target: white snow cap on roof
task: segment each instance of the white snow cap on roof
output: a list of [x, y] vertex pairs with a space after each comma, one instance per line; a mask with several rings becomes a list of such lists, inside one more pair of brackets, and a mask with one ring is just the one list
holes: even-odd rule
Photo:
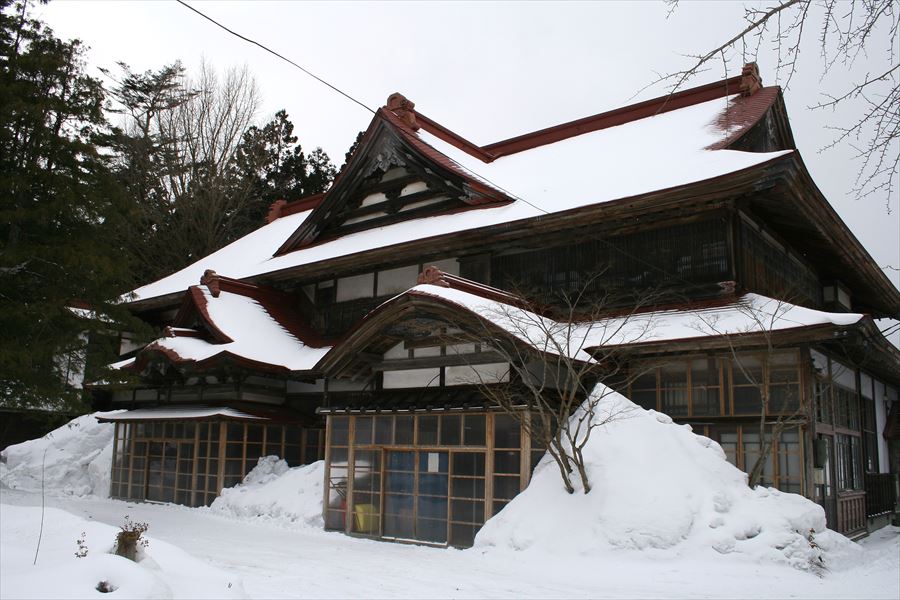
[[757, 333], [828, 324], [846, 326], [859, 322], [865, 315], [854, 313], [832, 313], [811, 309], [752, 293], [741, 296], [738, 301], [721, 307], [654, 311], [582, 323], [557, 322], [523, 309], [462, 291], [423, 283], [409, 291], [440, 297], [465, 308], [500, 327], [518, 339], [544, 352], [572, 357], [581, 360], [592, 360], [585, 350], [590, 348], [728, 335]]
[[206, 300], [206, 308], [211, 319], [220, 331], [232, 339], [231, 343], [213, 344], [199, 338], [178, 336], [161, 338], [155, 341], [154, 345], [174, 352], [184, 360], [202, 361], [224, 351], [246, 359], [283, 367], [292, 370], [310, 370], [330, 348], [310, 348], [284, 328], [255, 299], [223, 290], [215, 298], [206, 286], [199, 286]]
[[500, 224], [692, 183], [724, 175], [757, 165], [791, 152], [757, 153], [726, 150], [706, 150], [709, 146], [721, 140], [724, 134], [714, 123], [733, 97], [709, 101], [572, 138], [501, 158], [487, 165], [423, 130], [417, 134], [425, 142], [486, 183], [524, 200], [501, 206], [411, 220], [348, 235], [272, 258], [274, 253], [309, 215], [309, 211], [280, 218], [172, 275], [134, 290], [132, 300], [142, 300], [182, 291], [199, 279], [205, 269], [219, 270], [239, 279], [402, 243]]
[[265, 417], [261, 417], [238, 410], [226, 407], [182, 406], [167, 406], [154, 408], [144, 408], [104, 414], [98, 413], [98, 418], [107, 421], [123, 421], [181, 419], [192, 419], [217, 417], [262, 420], [266, 420]]

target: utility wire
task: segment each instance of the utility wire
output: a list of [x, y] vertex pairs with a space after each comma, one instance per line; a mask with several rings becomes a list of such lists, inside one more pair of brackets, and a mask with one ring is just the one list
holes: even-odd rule
[[[374, 114], [375, 110], [311, 72], [305, 68], [262, 44], [230, 29], [182, 0], [175, 1], [229, 33], [247, 42], [256, 46], [288, 63], [362, 107]], [[608, 247], [657, 271], [668, 277], [672, 277], [684, 283], [691, 284], [678, 275], [667, 271], [663, 268], [624, 250], [608, 240], [594, 235], [587, 236], [608, 246]], [[540, 212], [549, 215], [553, 213], [513, 193], [470, 169], [466, 169], [490, 185], [514, 199], [518, 200]]]
[[180, 4], [229, 33], [239, 38], [244, 41], [254, 45], [290, 64], [316, 80], [342, 95], [353, 102], [374, 114], [375, 110], [318, 76], [308, 70], [295, 62], [262, 44], [241, 34], [236, 32], [215, 20], [182, 0], [175, 0]]
[[[585, 234], [587, 238], [604, 244], [609, 248], [650, 268], [657, 271], [667, 277], [671, 277], [679, 281], [688, 285], [694, 285], [680, 276], [667, 270], [623, 249], [607, 239], [596, 234]], [[462, 169], [468, 171], [485, 182], [507, 195], [509, 197], [522, 202], [538, 211], [550, 216], [555, 214], [506, 189], [473, 170], [463, 166], [456, 161], [452, 161]]]
[[[293, 61], [262, 44], [231, 29], [183, 1], [184, 0], [175, 0], [180, 4], [220, 28], [244, 41], [256, 46], [297, 68], [309, 76], [315, 79], [375, 115], [375, 110]], [[688, 281], [678, 275], [667, 270], [625, 250], [608, 240], [595, 234], [588, 234], [588, 238], [602, 243], [621, 254], [639, 262], [665, 275], [690, 285]], [[493, 187], [506, 194], [513, 199], [518, 200], [540, 212], [549, 215], [553, 213], [513, 193], [470, 169], [466, 169]]]

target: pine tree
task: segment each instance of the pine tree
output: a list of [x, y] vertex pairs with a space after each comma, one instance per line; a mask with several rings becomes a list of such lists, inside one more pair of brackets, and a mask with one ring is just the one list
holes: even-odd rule
[[326, 191], [337, 172], [324, 150], [317, 148], [306, 155], [293, 132], [294, 127], [285, 110], [279, 110], [271, 121], [261, 128], [253, 126], [245, 133], [235, 161], [235, 177], [248, 186], [255, 202], [246, 215], [246, 233], [260, 224], [272, 202], [279, 199], [294, 200]]
[[[0, 203], [0, 404], [7, 406], [59, 406], [78, 402], [80, 395], [65, 384], [73, 372], [81, 369], [90, 332], [110, 328], [110, 322], [122, 316], [120, 309], [109, 302], [128, 288], [128, 262], [115, 241], [126, 216], [122, 195], [95, 141], [108, 128], [103, 111], [104, 94], [101, 82], [84, 74], [84, 46], [78, 41], [61, 41], [51, 30], [29, 16], [27, 4], [0, 0]], [[93, 311], [78, 314], [70, 308], [87, 306]], [[101, 352], [97, 363], [107, 362]], [[103, 315], [102, 322], [89, 316]]]

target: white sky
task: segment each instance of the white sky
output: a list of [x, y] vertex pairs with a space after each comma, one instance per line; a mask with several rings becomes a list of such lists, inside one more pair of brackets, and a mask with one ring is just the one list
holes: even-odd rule
[[[398, 90], [415, 102], [418, 110], [476, 143], [483, 144], [666, 93], [659, 85], [634, 97], [656, 74], [687, 67], [685, 55], [712, 49], [744, 27], [741, 2], [683, 2], [669, 19], [663, 2], [502, 2], [394, 2], [256, 2], [192, 2], [198, 9], [240, 33], [272, 48], [374, 108], [384, 104], [389, 94]], [[63, 38], [79, 37], [90, 47], [89, 72], [99, 76], [97, 66], [112, 67], [120, 59], [138, 70], [153, 69], [180, 59], [191, 72], [203, 58], [218, 68], [246, 64], [255, 75], [264, 98], [260, 121], [285, 108], [305, 149], [323, 146], [336, 165], [342, 164], [345, 151], [372, 117], [367, 111], [275, 57], [232, 36], [173, 1], [136, 2], [58, 0], [34, 10]], [[818, 153], [831, 139], [827, 126], [841, 123], [841, 114], [808, 110], [823, 90], [835, 91], [850, 78], [841, 71], [820, 82], [821, 64], [814, 25], [803, 51], [799, 70], [785, 96], [797, 147], [818, 186], [880, 266], [900, 267], [900, 198], [870, 198], [859, 202], [848, 194], [857, 173], [850, 147]], [[774, 54], [765, 50], [759, 61], [764, 84], [776, 83]], [[872, 52], [857, 63], [855, 73], [877, 70], [884, 56]], [[693, 82], [697, 84], [721, 78], [721, 66]], [[900, 272], [887, 270], [888, 277], [900, 288]], [[729, 65], [730, 74], [738, 74], [742, 60], [736, 59]]]

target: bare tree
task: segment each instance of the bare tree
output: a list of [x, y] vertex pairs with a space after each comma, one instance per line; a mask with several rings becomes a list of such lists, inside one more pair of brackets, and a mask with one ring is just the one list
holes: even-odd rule
[[[744, 13], [745, 26], [718, 46], [702, 53], [689, 55], [690, 64], [686, 69], [660, 76], [654, 83], [667, 83], [671, 91], [677, 91], [696, 75], [719, 63], [725, 70], [737, 55], [743, 63], [756, 61], [761, 52], [774, 51], [776, 60], [775, 77], [787, 88], [798, 68], [804, 40], [813, 31], [817, 38], [821, 64], [821, 81], [834, 71], [851, 72], [857, 64], [881, 55], [883, 62], [874, 72], [866, 68], [851, 84], [836, 84], [834, 91], [823, 91], [821, 100], [808, 108], [833, 111], [846, 105], [859, 112], [845, 124], [829, 126], [835, 135], [825, 149], [844, 143], [852, 147], [859, 165], [852, 192], [859, 198], [883, 194], [888, 212], [900, 172], [900, 46], [900, 8], [895, 0], [769, 0], [770, 4], [745, 6]], [[672, 14], [679, 0], [667, 0]]]
[[508, 296], [507, 301], [490, 301], [471, 309], [479, 316], [477, 328], [460, 321], [448, 339], [447, 350], [462, 342], [480, 344], [482, 351], [487, 347], [509, 368], [504, 373], [470, 364], [471, 380], [491, 404], [517, 419], [526, 435], [546, 449], [557, 465], [564, 486], [568, 493], [575, 493], [577, 480], [586, 495], [592, 488], [583, 452], [595, 429], [627, 416], [632, 408], [610, 400], [613, 389], [595, 385], [602, 379], [615, 379], [620, 382], [636, 375], [625, 368], [627, 360], [623, 347], [645, 339], [653, 328], [654, 320], [652, 314], [640, 312], [651, 300], [639, 300], [612, 316], [608, 297], [589, 294], [595, 278], [588, 278], [580, 289], [572, 293], [558, 292], [555, 310], [542, 310], [522, 300], [519, 294]]
[[[733, 364], [743, 378], [759, 394], [758, 437], [758, 455], [754, 463], [748, 470], [748, 485], [754, 488], [759, 482], [777, 440], [786, 428], [797, 426], [805, 422], [808, 406], [802, 391], [786, 385], [786, 393], [779, 398], [773, 398], [771, 382], [765, 374], [774, 364], [780, 349], [775, 334], [793, 307], [789, 302], [755, 296], [751, 298], [744, 298], [736, 304], [734, 309], [741, 322], [735, 329], [735, 323], [721, 312], [710, 313], [698, 312], [693, 327], [704, 335], [714, 335], [723, 338], [727, 344]], [[750, 353], [739, 344], [739, 339], [750, 335], [758, 336], [757, 352]], [[761, 357], [761, 363], [757, 365], [750, 362]]]
[[143, 267], [136, 280], [144, 280], [168, 273], [227, 244], [234, 238], [233, 227], [254, 200], [251, 183], [234, 175], [232, 166], [244, 134], [251, 125], [260, 103], [259, 89], [246, 67], [227, 70], [221, 78], [210, 65], [204, 62], [195, 78], [187, 77], [178, 62], [154, 72], [135, 73], [121, 63], [122, 76], [113, 79], [115, 86], [110, 94], [117, 101], [115, 110], [123, 115], [116, 137], [118, 172], [135, 204], [135, 231], [128, 233], [126, 241]]

